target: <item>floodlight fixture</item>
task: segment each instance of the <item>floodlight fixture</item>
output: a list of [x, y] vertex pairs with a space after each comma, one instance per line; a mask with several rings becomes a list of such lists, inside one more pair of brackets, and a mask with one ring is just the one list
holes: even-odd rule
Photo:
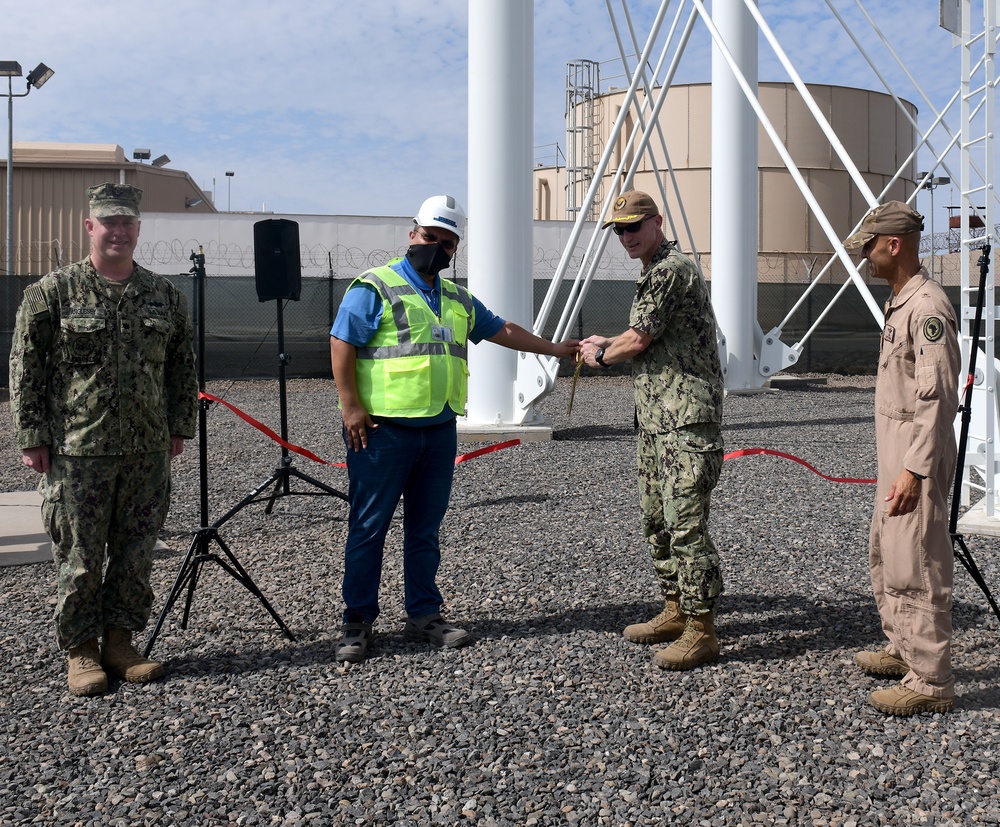
[[162, 167], [170, 162], [170, 158], [165, 154], [162, 155], [151, 161], [152, 166], [157, 167]]
[[53, 75], [54, 71], [43, 63], [39, 63], [27, 76], [27, 83], [39, 90]]
[[190, 208], [195, 207], [201, 204], [203, 199], [201, 198], [185, 198], [185, 207]]
[[133, 159], [138, 161], [145, 160], [149, 160], [151, 157], [151, 150], [148, 148], [136, 148], [133, 152]]
[[929, 230], [930, 270], [931, 280], [935, 278], [935, 244], [934, 221], [934, 190], [939, 186], [946, 185], [951, 183], [950, 177], [944, 176], [933, 176], [931, 172], [917, 172], [917, 179], [920, 184], [920, 188], [928, 190], [930, 195]]
[[0, 77], [22, 77], [22, 70], [18, 61], [0, 61]]
[[932, 190], [938, 186], [950, 184], [952, 180], [948, 176], [935, 176], [927, 177], [931, 174], [927, 172], [917, 172], [917, 180], [923, 182], [920, 188], [925, 189]]

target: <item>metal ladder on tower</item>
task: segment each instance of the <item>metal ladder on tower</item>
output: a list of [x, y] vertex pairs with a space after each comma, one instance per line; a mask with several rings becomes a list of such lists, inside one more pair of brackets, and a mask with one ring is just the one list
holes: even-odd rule
[[[961, 175], [960, 186], [961, 311], [959, 320], [963, 365], [970, 365], [973, 326], [979, 289], [979, 269], [975, 267], [975, 251], [987, 244], [996, 251], [995, 130], [995, 67], [997, 10], [994, 0], [960, 0], [961, 94]], [[968, 533], [1000, 537], [1000, 517], [997, 513], [997, 449], [998, 417], [996, 380], [998, 373], [995, 342], [996, 309], [994, 267], [990, 266], [984, 284], [981, 345], [977, 358], [971, 401], [971, 418], [963, 468], [962, 503], [969, 504], [973, 491], [980, 490], [983, 498], [959, 522]]]

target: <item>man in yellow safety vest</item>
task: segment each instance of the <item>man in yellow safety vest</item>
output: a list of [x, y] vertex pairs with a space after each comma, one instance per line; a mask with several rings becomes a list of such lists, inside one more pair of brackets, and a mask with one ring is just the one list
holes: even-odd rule
[[414, 218], [407, 255], [361, 274], [347, 290], [331, 331], [331, 362], [341, 404], [349, 480], [349, 526], [345, 552], [343, 628], [336, 650], [336, 661], [358, 662], [365, 658], [379, 609], [378, 598], [385, 538], [400, 497], [404, 499], [403, 566], [407, 633], [440, 645], [457, 648], [471, 642], [470, 633], [447, 622], [441, 615], [442, 596], [435, 581], [441, 558], [438, 533], [448, 507], [457, 447], [456, 418], [466, 410], [468, 344], [487, 340], [515, 350], [566, 358], [576, 355], [578, 340], [553, 343], [495, 315], [465, 289], [438, 275], [450, 265], [466, 229], [466, 215], [453, 196], [438, 195], [425, 200]]

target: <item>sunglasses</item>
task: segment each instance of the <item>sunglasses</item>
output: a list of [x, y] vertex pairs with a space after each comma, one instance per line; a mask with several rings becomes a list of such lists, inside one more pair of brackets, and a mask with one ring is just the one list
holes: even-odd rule
[[458, 243], [454, 239], [439, 236], [433, 233], [426, 231], [423, 227], [418, 227], [416, 232], [420, 235], [429, 243], [438, 243], [447, 253], [455, 253]]
[[639, 231], [645, 221], [646, 221], [653, 216], [647, 216], [639, 221], [627, 224], [616, 224], [611, 228], [616, 235], [621, 236], [627, 232], [630, 233], [635, 233]]

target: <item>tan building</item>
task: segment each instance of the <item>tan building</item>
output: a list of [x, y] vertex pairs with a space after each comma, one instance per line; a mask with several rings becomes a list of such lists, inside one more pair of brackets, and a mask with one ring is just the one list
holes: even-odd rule
[[[867, 90], [837, 86], [808, 85], [809, 90], [875, 195], [880, 194], [913, 151], [916, 137], [914, 128], [889, 95]], [[759, 98], [767, 115], [840, 238], [844, 238], [869, 207], [792, 83], [759, 83]], [[710, 276], [712, 141], [711, 84], [672, 86], [658, 118], [702, 266]], [[803, 259], [831, 252], [831, 245], [763, 128], [758, 128], [759, 243], [761, 280], [786, 280], [790, 266], [800, 280]], [[534, 218], [539, 220], [575, 219], [625, 101], [625, 91], [612, 89], [602, 95], [568, 94], [567, 135], [567, 166], [537, 166], [534, 171]], [[662, 178], [667, 195], [666, 209], [673, 214], [681, 247], [689, 247], [659, 135], [654, 133], [633, 184], [660, 199], [653, 158]], [[638, 119], [633, 105], [611, 155], [610, 172], [601, 179], [597, 207], [588, 217], [594, 221], [607, 193], [621, 189], [614, 175]], [[914, 190], [915, 167], [912, 161], [904, 169], [903, 177], [890, 187], [887, 198], [905, 200]], [[916, 120], [917, 108], [903, 101], [911, 117]]]
[[[47, 273], [55, 267], [83, 258], [89, 250], [89, 240], [83, 225], [87, 212], [85, 190], [90, 186], [109, 181], [137, 186], [144, 191], [142, 212], [171, 213], [216, 213], [211, 197], [195, 184], [188, 173], [126, 158], [123, 148], [114, 144], [15, 143], [13, 147], [14, 175], [14, 275], [37, 276]], [[4, 228], [1, 244], [4, 251], [2, 261], [6, 262], [6, 202], [5, 198], [0, 208], [0, 227]], [[7, 162], [3, 158], [0, 185], [6, 193]]]

